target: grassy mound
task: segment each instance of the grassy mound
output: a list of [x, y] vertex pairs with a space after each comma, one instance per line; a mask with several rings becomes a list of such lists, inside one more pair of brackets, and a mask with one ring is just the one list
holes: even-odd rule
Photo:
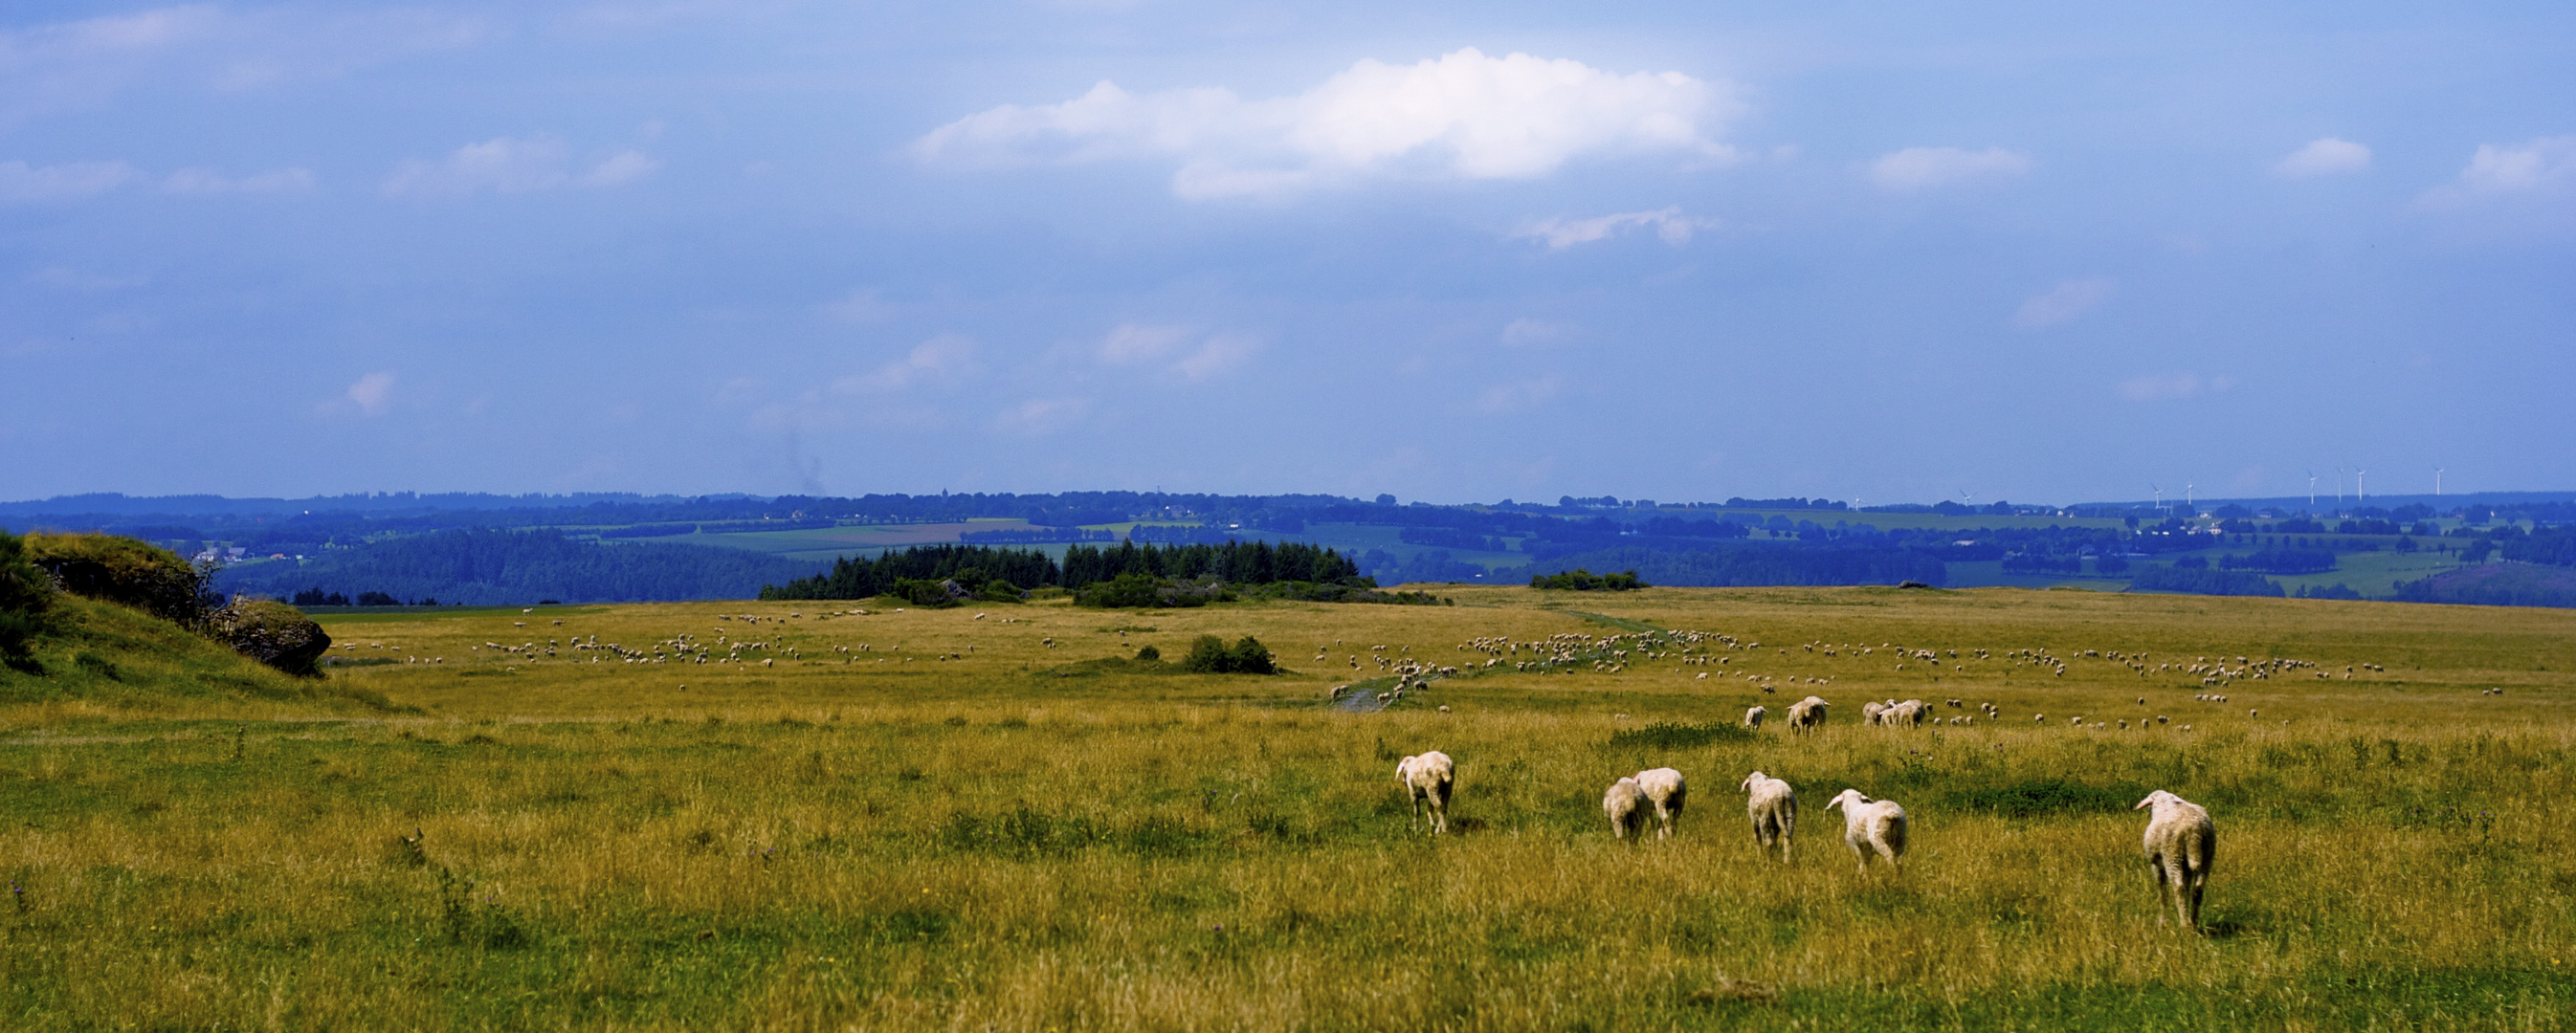
[[161, 713], [184, 708], [188, 703], [256, 700], [354, 703], [381, 710], [390, 706], [380, 694], [280, 673], [217, 642], [135, 609], [64, 593], [54, 598], [48, 628], [29, 643], [30, 669], [0, 668], [0, 706], [80, 701], [111, 708]]

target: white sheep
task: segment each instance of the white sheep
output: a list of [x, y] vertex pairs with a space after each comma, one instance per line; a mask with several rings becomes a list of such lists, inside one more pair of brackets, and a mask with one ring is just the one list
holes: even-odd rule
[[1638, 772], [1633, 778], [1647, 799], [1653, 803], [1658, 825], [1658, 839], [1669, 839], [1673, 833], [1674, 825], [1684, 808], [1688, 790], [1683, 774], [1669, 767]]
[[1864, 725], [1877, 725], [1882, 723], [1882, 716], [1890, 707], [1890, 703], [1873, 700], [1863, 704], [1860, 710], [1861, 720]]
[[1454, 787], [1454, 763], [1448, 755], [1437, 750], [1401, 758], [1397, 770], [1399, 782], [1407, 788], [1412, 811], [1408, 828], [1421, 827], [1426, 804], [1429, 812], [1429, 833], [1438, 834], [1446, 832], [1446, 812]]
[[1830, 704], [1818, 697], [1811, 695], [1791, 705], [1787, 714], [1788, 723], [1794, 731], [1804, 732], [1822, 726], [1825, 721]]
[[1767, 716], [1767, 708], [1757, 705], [1749, 708], [1745, 713], [1743, 720], [1743, 726], [1748, 729], [1758, 730]]
[[1828, 802], [1828, 808], [1842, 807], [1846, 817], [1846, 842], [1856, 856], [1860, 870], [1865, 876], [1873, 852], [1901, 871], [1900, 858], [1907, 846], [1907, 816], [1902, 807], [1890, 800], [1873, 801], [1855, 789], [1847, 788]]
[[1739, 788], [1748, 793], [1748, 813], [1758, 845], [1767, 853], [1776, 848], [1783, 863], [1789, 860], [1798, 807], [1796, 796], [1790, 784], [1756, 769], [1743, 782]]
[[1628, 839], [1638, 832], [1647, 808], [1646, 796], [1633, 777], [1623, 777], [1608, 788], [1603, 799], [1603, 808], [1611, 824], [1615, 839]]
[[[2206, 882], [2214, 859], [2216, 836], [2213, 822], [2205, 809], [2168, 791], [2159, 790], [2150, 794], [2132, 809], [2153, 809], [2143, 840], [2145, 857], [2157, 884], [2160, 906], [2170, 901], [2185, 926], [2196, 933], [2200, 930], [2199, 916]], [[2160, 913], [2159, 924], [2165, 923]]]

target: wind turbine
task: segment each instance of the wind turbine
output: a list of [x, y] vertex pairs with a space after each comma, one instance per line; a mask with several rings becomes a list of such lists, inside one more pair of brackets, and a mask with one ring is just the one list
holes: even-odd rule
[[2187, 482], [2186, 491], [2186, 504], [2187, 508], [2194, 508], [2193, 503], [2192, 493], [2196, 486]]
[[2318, 478], [2311, 470], [2307, 475], [2309, 491], [2309, 500], [2311, 512], [2313, 510], [2315, 497], [2314, 485]]
[[2161, 502], [2161, 488], [2151, 483], [2151, 490], [2154, 494], [2154, 507], [2158, 512], [2162, 512], [2164, 508]]
[[2442, 495], [2442, 477], [2445, 472], [2443, 468], [2435, 468], [2436, 480], [2436, 486], [2435, 495], [2438, 497]]
[[2342, 477], [2345, 469], [2339, 466], [2336, 469], [2337, 482], [2336, 489], [2338, 510], [2342, 507], [2343, 502]]
[[2364, 469], [2356, 468], [2355, 473], [2356, 480], [2355, 489], [2355, 499], [2356, 505], [2360, 505], [2366, 498], [2366, 492], [2364, 488], [2366, 473]]

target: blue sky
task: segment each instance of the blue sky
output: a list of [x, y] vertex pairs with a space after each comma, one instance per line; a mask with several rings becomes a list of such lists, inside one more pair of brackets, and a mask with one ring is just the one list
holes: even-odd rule
[[1582, 495], [2059, 501], [2170, 494], [2286, 495], [2359, 467], [2375, 492], [2525, 489], [2576, 486], [2576, 9], [2562, 4], [1686, 4], [672, 3], [11, 5], [0, 20], [0, 498], [92, 491], [290, 495], [371, 490], [758, 492], [1169, 490], [1334, 493], [1461, 501]]

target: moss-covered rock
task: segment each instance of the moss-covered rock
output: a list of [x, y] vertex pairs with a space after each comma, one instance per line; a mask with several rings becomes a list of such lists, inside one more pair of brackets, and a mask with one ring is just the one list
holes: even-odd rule
[[75, 594], [134, 607], [166, 619], [189, 625], [205, 616], [211, 601], [205, 595], [206, 577], [173, 552], [132, 538], [96, 533], [38, 533], [25, 536], [26, 551], [34, 563]]
[[319, 677], [318, 659], [328, 651], [332, 640], [317, 623], [293, 606], [273, 600], [242, 598], [213, 613], [209, 622], [209, 632], [239, 652], [286, 673], [306, 677]]

